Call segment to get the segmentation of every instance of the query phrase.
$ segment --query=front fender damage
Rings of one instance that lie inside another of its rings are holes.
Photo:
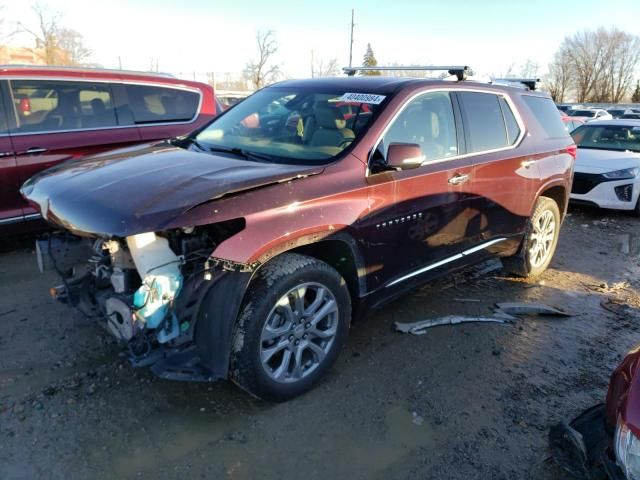
[[[95,319],[117,339],[128,346],[131,363],[137,367],[149,367],[159,376],[176,380],[209,381],[227,377],[233,330],[248,284],[259,263],[245,264],[211,255],[221,241],[243,229],[244,221],[233,221],[217,225],[138,234],[122,238],[81,239],[67,234],[54,235],[38,244],[39,262],[43,268],[52,266],[62,277],[63,284],[51,289],[51,295],[75,308],[87,316]]]

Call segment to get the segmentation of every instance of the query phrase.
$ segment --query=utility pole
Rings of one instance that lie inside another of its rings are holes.
[[[352,9],[351,24],[350,42],[349,57],[349,67],[353,66],[352,65],[352,57],[353,41],[354,21],[354,9]]]
[[[311,51],[311,78],[314,78],[314,52],[312,48]]]
[[[122,70],[122,63],[121,56],[118,56],[118,61],[119,69]]]

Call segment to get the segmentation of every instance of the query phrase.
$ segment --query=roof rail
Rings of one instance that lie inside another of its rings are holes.
[[[375,66],[373,67],[362,66],[358,67],[344,67],[343,70],[348,76],[354,76],[359,71],[403,71],[407,70],[420,71],[447,71],[451,75],[455,75],[459,81],[465,80],[467,76],[472,74],[470,67],[466,66],[380,66],[382,67]]]
[[[506,84],[506,85],[513,84],[520,84],[532,91],[536,91],[537,84],[542,80],[539,78],[498,78],[494,79],[493,78],[491,83]]]
[[[72,66],[42,65],[25,64],[0,64],[0,69],[34,69],[57,70],[84,71],[91,72],[119,73],[154,76],[158,76],[171,78],[175,78],[175,76],[169,73],[159,72],[114,69],[112,69],[97,67],[84,67],[80,66],[76,67]]]

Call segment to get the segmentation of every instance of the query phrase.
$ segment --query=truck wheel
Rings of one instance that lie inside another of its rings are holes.
[[[249,288],[239,315],[232,347],[231,377],[234,382],[254,396],[271,401],[285,401],[306,392],[326,373],[336,359],[347,335],[351,314],[351,301],[346,283],[337,271],[325,263],[314,258],[298,254],[286,253],[273,259],[258,271]]]
[[[535,278],[542,274],[547,268],[552,259],[556,249],[560,228],[560,215],[558,207],[555,201],[547,197],[540,197],[537,201],[533,213],[528,222],[524,240],[519,252],[514,256],[502,259],[505,269],[513,274],[528,278]]]

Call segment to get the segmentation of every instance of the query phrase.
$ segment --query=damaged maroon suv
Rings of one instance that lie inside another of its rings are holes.
[[[128,346],[133,364],[148,367],[163,378],[206,381],[229,378],[254,395],[271,400],[286,400],[311,388],[329,369],[344,344],[351,320],[434,278],[491,256],[502,257],[508,270],[527,277],[541,274],[552,259],[570,191],[575,145],[563,126],[550,96],[523,88],[477,82],[380,77],[347,77],[280,82],[256,93],[188,137],[108,152],[59,165],[28,180],[21,192],[50,223],[66,232],[37,243],[40,267],[57,269],[64,281],[51,294],[93,316]],[[464,79],[464,68],[452,72]]]

